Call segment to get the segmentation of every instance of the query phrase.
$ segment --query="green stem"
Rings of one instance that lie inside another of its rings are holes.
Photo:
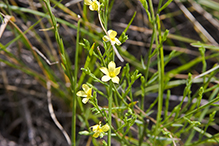
[[[111,122],[112,124],[112,117],[111,119],[112,111],[112,97],[113,99],[112,94],[113,96],[112,92],[113,84],[111,80],[110,81],[109,93],[108,108],[108,122],[109,126],[112,127]],[[112,128],[110,128],[108,132],[108,146],[112,145],[111,144],[111,129]]]
[[[147,82],[149,70],[150,61],[151,57],[150,58],[152,51],[152,46],[156,36],[156,26],[154,12],[152,0],[149,0],[149,5],[151,12],[151,23],[153,26],[152,38],[151,39],[149,51],[148,56],[147,65],[146,67],[145,78]]]
[[[127,107],[129,107],[128,103],[124,100],[123,96],[119,93],[115,85],[113,83],[113,88],[117,95]],[[124,92],[124,91],[123,90],[123,92]]]
[[[155,132],[155,138],[159,133],[159,131],[158,130],[160,126],[162,110],[163,103],[163,99],[164,83],[164,57],[162,41],[161,29],[160,22],[158,14],[156,18],[157,25],[157,29],[159,33],[159,35],[160,36],[156,37],[156,45],[159,46],[157,55],[158,61],[158,71],[159,81],[158,98],[158,107],[157,120]]]
[[[105,25],[105,28],[107,31],[107,27],[108,23],[107,25],[108,21],[108,15],[109,17],[108,12],[109,0],[106,0],[106,8],[105,6],[106,10],[105,17],[105,23],[104,21]]]
[[[145,77],[146,82],[148,80],[148,76],[150,64],[150,62],[152,50],[153,45],[156,34],[155,33],[156,25],[153,26],[153,31],[151,40],[148,54],[147,56],[148,56],[146,68]]]
[[[152,22],[155,21],[155,17],[154,13],[153,4],[152,0],[149,0],[149,5],[151,12]]]
[[[156,14],[159,14],[160,11],[159,11],[161,7],[163,0],[159,0],[159,2]]]
[[[75,60],[75,64],[74,77],[73,92],[73,99],[72,114],[72,131],[71,129],[72,135],[72,146],[75,146],[76,144],[76,100],[77,96],[76,94],[77,82],[78,66],[78,59],[79,43],[79,39],[80,23],[81,19],[79,19],[78,23],[77,36],[76,45]]]

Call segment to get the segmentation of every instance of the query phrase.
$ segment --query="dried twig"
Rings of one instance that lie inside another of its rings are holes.
[[[206,75],[218,69],[219,67],[219,65],[217,65],[217,66],[212,68],[201,74],[195,77],[194,79],[196,79]]]
[[[48,99],[47,97],[48,101],[48,107],[50,115],[52,119],[56,125],[61,131],[66,139],[69,145],[71,145],[71,140],[69,136],[62,126],[58,121],[55,115],[51,100],[51,84],[48,80],[47,85],[47,95]]]
[[[23,107],[24,115],[25,120],[27,125],[28,130],[27,134],[28,132],[28,138],[32,146],[36,146],[36,140],[33,138],[37,136],[35,136],[35,131],[33,127],[31,114],[27,106],[27,104],[25,100],[22,100],[21,103]]]
[[[11,20],[15,21],[13,20],[15,20],[13,16],[5,15],[4,18],[4,20],[2,20],[2,24],[0,26],[0,39],[6,27],[8,22]],[[1,12],[0,14],[3,15]]]
[[[189,0],[189,1],[192,5],[194,9],[195,7],[195,10],[199,13],[203,15],[204,18],[205,16],[205,20],[206,19],[219,30],[219,21],[218,20],[213,18],[212,15],[205,10],[195,1],[193,1]]]
[[[197,51],[190,50],[186,48],[174,46],[171,46],[163,45],[163,47],[165,50],[169,50],[171,51],[175,50],[175,51],[184,53],[196,56],[200,56],[200,53]],[[146,43],[138,41],[130,40],[130,39],[126,41],[126,43],[134,45],[141,46],[146,47],[144,46],[148,47],[151,45],[148,43]],[[152,47],[155,48],[156,48],[156,44],[153,44]]]
[[[82,1],[83,0],[72,0],[68,2],[64,5],[67,7],[74,5]]]
[[[215,40],[206,30],[195,18],[189,11],[179,0],[175,0],[176,4],[177,4],[184,14],[194,25],[195,30],[200,33],[211,43],[215,45],[219,45],[218,44]]]
[[[58,63],[58,61],[54,62],[51,63],[38,49],[37,48],[33,46],[32,48],[36,53],[37,51],[37,54],[41,56],[49,65],[53,65]]]

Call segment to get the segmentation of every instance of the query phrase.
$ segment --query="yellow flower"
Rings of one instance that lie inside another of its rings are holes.
[[[82,101],[85,105],[89,100],[90,98],[91,100],[92,94],[92,88],[89,88],[89,86],[85,84],[82,85],[83,92],[82,90],[77,92],[76,95],[82,97],[86,97],[82,99]]]
[[[110,80],[111,78],[112,82],[113,82],[118,84],[119,82],[119,77],[117,76],[120,72],[121,67],[117,67],[116,69],[116,65],[112,60],[108,65],[108,69],[105,67],[101,67],[100,69],[105,75],[100,79],[105,82],[106,82]]]
[[[101,137],[105,136],[104,135],[104,132],[107,132],[110,128],[111,127],[107,124],[105,124],[105,125],[101,127],[101,121],[100,123],[91,127],[93,132],[94,132],[93,137],[96,138],[100,136]]]
[[[92,11],[98,11],[100,7],[100,3],[96,0],[86,0],[84,1],[85,5],[89,5],[89,9]]]
[[[121,42],[116,38],[117,34],[117,32],[113,30],[108,30],[108,32],[109,38],[106,34],[103,38],[103,39],[106,43],[107,42],[111,40],[112,44],[115,45],[113,44],[121,45]]]

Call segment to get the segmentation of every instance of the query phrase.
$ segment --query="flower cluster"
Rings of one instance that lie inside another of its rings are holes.
[[[119,84],[119,80],[120,80],[118,76],[117,76],[120,72],[121,67],[117,67],[116,69],[116,65],[115,62],[111,61],[108,65],[108,68],[104,67],[101,67],[100,69],[105,75],[100,79],[104,82],[106,82],[110,80],[114,83],[115,83]],[[76,95],[80,97],[85,97],[82,100],[82,101],[85,105],[93,96],[92,95],[92,88],[90,88],[87,84],[83,84],[82,87],[83,90],[78,91],[76,94]],[[105,134],[110,128],[111,127],[107,124],[106,124],[103,126],[101,126],[101,123],[98,124],[91,127],[93,132],[94,132],[93,137],[96,138],[100,136],[101,137],[103,137]]]
[[[113,83],[115,83],[119,84],[120,79],[119,78],[117,75],[121,72],[120,71],[121,67],[117,67],[116,69],[116,65],[115,62],[112,61],[108,64],[108,68],[104,67],[101,67],[100,69],[105,75],[100,79],[104,82],[108,82],[106,81],[112,80]],[[92,88],[90,88],[87,84],[83,84],[82,87],[83,90],[78,91],[76,94],[76,95],[80,97],[85,97],[82,100],[82,101],[85,105],[93,96],[92,95]]]
[[[119,83],[120,80],[118,76],[120,72],[121,68],[122,67],[116,67],[116,65],[114,61],[110,61],[108,65],[108,69],[107,67],[100,67],[100,71],[104,73],[104,74],[101,79],[103,82],[107,82],[111,80],[112,83],[120,84]],[[87,135],[93,134],[93,137],[96,138],[100,137],[101,139],[105,134],[105,132],[109,131],[109,133],[111,122],[109,122],[109,124],[105,124],[106,125],[101,126],[101,122],[98,124],[90,127],[92,131],[92,133],[91,133],[87,131],[83,131],[80,133]],[[95,100],[95,95],[93,98],[92,92],[92,88],[87,85],[88,84],[83,84],[82,86],[82,90],[78,91],[76,94],[77,96],[82,97],[83,97],[82,101],[84,104],[88,103],[88,101],[96,106],[95,104],[96,98]],[[115,48],[115,44],[119,46],[122,43],[115,37],[117,36],[117,32],[113,30],[110,30],[106,31],[102,24],[101,20],[100,20],[102,28],[103,28],[106,35],[104,35],[102,39],[106,42],[110,42],[113,47]],[[99,14],[100,6],[101,6],[99,2],[96,0],[84,0],[84,4],[89,6],[89,9],[92,11],[98,11],[98,15]],[[118,51],[116,52],[114,48],[114,52],[118,53]]]
[[[103,126],[101,126],[101,121],[100,123],[91,127],[93,132],[94,132],[93,137],[96,138],[100,136],[101,137],[102,137],[106,134],[104,133],[107,132],[110,128],[111,127],[107,124],[106,124]]]

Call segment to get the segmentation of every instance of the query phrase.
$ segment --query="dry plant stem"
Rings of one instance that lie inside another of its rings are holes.
[[[74,0],[69,2],[68,2],[64,5],[67,7],[74,5],[84,0]]]
[[[54,60],[58,60],[58,58],[55,48],[53,46],[51,38],[50,38],[48,33],[45,31],[43,31],[45,37],[49,47],[49,49],[48,49],[47,45],[46,45],[43,43],[39,42],[44,50],[50,50],[51,50],[52,56],[56,59]],[[32,9],[36,11],[37,11],[37,9],[35,5],[34,4],[33,0],[28,0],[28,2],[31,8]],[[41,20],[39,23],[41,28],[43,28],[38,30],[41,31],[39,30],[44,30],[46,29],[43,22]],[[38,19],[37,20],[43,19],[39,17],[41,16],[36,15],[34,16]],[[54,27],[51,28],[54,29]],[[46,30],[51,30],[49,29],[48,29]]]
[[[199,75],[194,78],[195,79],[199,78],[214,71],[218,69],[219,67],[219,65],[217,65],[217,66]]]
[[[39,50],[35,47],[33,45],[32,49],[33,47],[33,51],[34,49],[40,57],[41,56],[49,65],[53,65],[58,63],[58,61],[54,62],[51,63]]]
[[[112,42],[111,39],[109,39],[110,42],[116,55],[121,62],[124,62],[124,60],[119,53],[115,46]],[[102,28],[107,36],[110,38],[110,37],[108,33],[105,29],[102,23],[101,16],[100,18],[100,13],[98,10],[98,17]]]
[[[175,46],[171,46],[163,45],[163,47],[165,50],[169,50],[171,51],[175,50],[175,51],[188,54],[196,56],[200,56],[200,53],[197,51],[193,51],[186,48],[179,47]],[[150,44],[148,43],[143,43],[145,42],[130,40],[130,39],[126,41],[126,43],[138,46],[143,46],[143,47],[147,46],[145,47],[150,47]],[[158,46],[155,44],[154,44],[152,45],[152,49],[154,49]]]
[[[169,33],[167,36],[167,38],[171,39],[178,40],[189,43],[195,43],[198,41],[190,38],[187,38],[177,35]],[[150,35],[154,32],[152,31],[154,30],[146,28],[142,27],[139,27],[134,25],[130,25],[129,28],[129,30],[138,31],[148,35],[149,33]],[[114,23],[115,25],[120,27],[122,28],[126,28],[127,26],[127,24],[121,23]],[[162,35],[164,32],[161,32]]]
[[[213,18],[212,15],[205,10],[198,4],[197,3],[197,2],[189,0],[189,1],[192,5],[195,10],[199,13],[203,15],[205,18],[206,19],[213,25],[215,25],[213,26],[219,30],[219,21],[218,20]]]
[[[18,86],[14,86],[7,84],[6,85],[4,81],[4,84],[5,85],[0,84],[0,88],[4,88],[10,92],[11,92],[11,91],[20,93],[30,95],[35,96],[39,98],[42,98],[46,96],[45,94],[37,92],[34,90],[29,90],[22,88],[16,87]],[[4,80],[4,78],[2,79]],[[2,72],[3,74],[3,71]]]
[[[47,93],[48,107],[50,115],[52,119],[56,125],[61,131],[66,139],[69,146],[71,145],[71,140],[69,136],[62,126],[58,121],[55,115],[51,100],[51,84],[48,80],[47,85]]]
[[[28,138],[32,146],[36,146],[36,142],[34,138],[35,136],[36,138],[35,133],[35,131],[33,127],[31,114],[29,108],[28,110],[27,104],[25,100],[22,100],[21,103],[23,107],[24,113],[24,117],[27,125],[28,131]]]
[[[211,43],[215,45],[219,45],[218,44],[214,39],[205,29],[195,18],[183,4],[178,0],[175,1],[176,3],[182,11],[187,18],[194,24],[194,27],[197,32],[202,33],[207,40]]]
[[[8,22],[9,22],[10,19],[13,19],[13,16],[6,15],[4,19],[2,24],[0,26],[0,39],[6,27]],[[2,14],[2,13],[1,12],[1,14]]]
[[[27,42],[27,43],[29,46],[32,53],[33,53],[34,57],[36,57],[37,62],[39,65],[44,74],[46,75],[48,73],[45,73],[45,70],[42,63],[39,59],[35,51],[34,50],[32,45],[26,36],[25,33],[23,33],[19,27],[11,20],[9,18],[9,21],[22,35]],[[4,14],[0,12],[1,15],[5,17],[7,15],[4,15]],[[52,84],[53,86],[55,85],[53,84]]]
[[[3,81],[2,87],[4,87],[8,90],[7,88],[9,84],[9,81],[8,80],[6,71],[3,69],[3,64],[1,61],[0,66],[0,68],[1,72],[0,72],[2,77],[2,81]],[[1,85],[0,83],[0,87],[1,89]]]

